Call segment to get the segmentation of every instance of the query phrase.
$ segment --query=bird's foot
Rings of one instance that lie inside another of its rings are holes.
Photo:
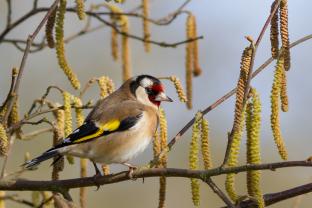
[[[133,177],[133,172],[139,168],[135,166],[128,163],[123,163],[123,165],[127,166],[129,169],[128,176],[131,180],[135,180],[137,179]]]
[[[98,178],[102,176],[102,175],[96,164],[96,163],[93,162],[94,168],[95,168],[95,172],[96,172],[94,176],[93,175],[93,180],[96,187],[97,187],[96,191],[98,191],[100,187],[100,185],[97,180]]]

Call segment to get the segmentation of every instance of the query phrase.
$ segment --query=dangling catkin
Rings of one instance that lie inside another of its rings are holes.
[[[160,128],[159,130],[160,134],[160,138],[159,143],[160,149],[159,153],[164,150],[167,146],[167,122],[164,110],[162,109],[164,108],[160,108],[159,111],[159,119],[160,125],[159,123]],[[159,178],[160,187],[159,190],[159,206],[157,207],[161,208],[165,207],[166,191],[166,177],[163,177],[163,176]],[[160,167],[162,167],[166,168],[167,166],[167,154],[164,154],[162,158],[160,160]]]
[[[80,98],[75,96],[73,98],[74,108],[75,106],[76,122],[76,126],[78,127],[82,125],[84,121],[83,110],[81,109],[82,105],[82,102]]]
[[[143,16],[144,16],[143,20],[143,24],[144,40],[144,47],[146,52],[150,52],[151,47],[150,44],[150,32],[149,23],[147,19],[148,17],[149,19],[149,0],[142,0],[143,12]]]
[[[123,81],[124,81],[128,80],[131,76],[131,72],[130,53],[130,49],[129,40],[127,36],[126,35],[122,35],[122,59],[123,77]],[[123,24],[121,30],[123,33],[128,34],[129,30],[129,22],[127,17],[126,16],[122,16],[123,22],[122,20]]]
[[[114,61],[117,61],[119,56],[118,51],[118,33],[113,27],[111,30],[111,53]]]
[[[0,125],[0,156],[4,156],[7,155],[8,149],[8,144],[9,146],[8,139],[5,128],[4,127],[1,123]]]
[[[70,67],[67,61],[65,56],[64,37],[64,32],[63,27],[64,29],[64,23],[66,8],[66,0],[60,0],[60,4],[57,15],[56,22],[55,32],[56,46],[56,52],[59,64],[68,78],[72,85],[75,89],[79,89],[80,88],[80,84],[78,79]]]
[[[290,64],[291,66],[290,59],[290,54],[289,41],[288,22],[288,4],[287,0],[282,0],[280,4],[280,29],[282,44],[282,52],[284,59],[284,68],[287,72],[290,68]]]
[[[86,196],[86,187],[81,187],[79,191],[79,199],[81,208],[85,208],[87,207],[86,202],[87,197]],[[82,178],[87,177],[87,166],[88,160],[84,158],[80,159],[80,177]]]
[[[180,78],[178,78],[175,76],[170,76],[169,78],[171,82],[173,82],[174,85],[179,98],[181,102],[185,103],[186,101],[187,103],[187,98],[182,87],[182,85],[179,79]]]
[[[42,193],[43,201],[49,201],[42,206],[44,208],[50,208],[54,207],[53,204],[53,200],[48,200],[52,197],[52,193],[47,191],[42,191],[44,192],[40,192]]]
[[[271,21],[270,33],[271,49],[271,53],[273,58],[276,59],[278,58],[279,46],[279,41],[278,36],[279,36],[278,19],[279,21],[278,15],[278,11],[276,11],[273,16],[272,20]],[[271,6],[271,13],[272,13],[274,9],[277,2],[278,1],[274,1]]]
[[[186,57],[185,61],[186,67],[186,88],[187,100],[186,104],[188,109],[191,109],[192,107],[192,83],[193,63],[193,50],[194,44],[191,42],[190,42],[186,44]],[[194,24],[194,16],[191,14],[189,14],[187,18],[186,25],[186,33],[187,39],[193,38]]]
[[[196,40],[192,42],[193,46],[193,74],[195,77],[201,75],[202,71],[201,67],[200,67],[199,63],[198,40]],[[195,16],[191,15],[193,16],[193,27],[192,38],[196,38],[197,36],[197,29],[196,20]]]
[[[227,164],[229,167],[233,167],[237,166],[238,161],[238,157],[240,149],[241,140],[243,132],[245,108],[243,108],[241,117],[241,121],[237,130],[234,131],[231,145],[230,149],[229,156]],[[227,192],[230,198],[234,201],[238,200],[239,197],[235,189],[235,174],[233,173],[231,173],[226,175],[225,186]]]
[[[40,192],[38,191],[33,191],[31,195],[32,202],[34,207],[39,207],[41,203],[40,200]]]
[[[72,122],[71,105],[71,99],[72,95],[66,91],[64,91],[63,94],[64,109],[65,117],[65,121],[64,132],[66,138],[72,131]],[[74,159],[73,157],[68,155],[66,158],[69,163],[70,164],[74,164]]]
[[[284,68],[283,69],[284,63],[284,58],[280,57],[277,62],[274,77],[274,79],[271,92],[271,126],[273,134],[274,139],[278,149],[280,155],[282,159],[287,160],[287,151],[281,133],[280,125],[279,106],[280,93],[281,89],[281,84],[282,76]]]
[[[246,109],[246,120],[247,142],[247,164],[261,164],[260,145],[260,139],[261,117],[261,105],[260,98],[258,94],[255,89],[251,89],[250,93],[252,97],[252,101],[247,104]],[[258,208],[262,208],[265,206],[260,185],[261,171],[259,170],[252,170],[247,172],[247,184],[248,194],[256,199],[258,204]]]
[[[46,36],[47,44],[49,48],[53,48],[55,47],[55,43],[53,35],[53,31],[55,23],[57,8],[58,7],[56,7],[51,14],[48,19],[45,27],[45,32]]]
[[[201,149],[204,165],[205,170],[209,169],[212,167],[212,163],[210,149],[209,132],[208,122],[206,119],[202,118],[201,125]]]
[[[281,103],[281,109],[283,112],[287,112],[288,110],[288,102],[287,85],[287,79],[285,70],[282,70],[281,87],[280,95]]]
[[[5,204],[5,200],[4,199],[0,199],[0,208],[5,208],[6,207]],[[0,198],[5,197],[5,191],[0,191]]]
[[[161,152],[160,139],[158,131],[156,131],[154,135],[153,142],[153,153],[154,159],[156,159],[160,153]],[[159,163],[155,165],[155,167],[159,167]]]
[[[192,139],[190,144],[189,161],[189,166],[191,170],[195,170],[198,169],[199,165],[199,161],[198,157],[199,151],[199,146],[200,130],[200,126],[202,117],[202,113],[200,112],[198,112],[195,117],[195,121],[193,125],[192,132]],[[200,203],[199,183],[198,179],[191,178],[191,182],[192,200],[194,205],[198,207]]]
[[[18,98],[16,98],[13,104],[12,109],[9,115],[8,121],[8,125],[10,126],[18,122],[19,120],[19,105]],[[21,139],[21,128],[20,128],[15,131],[16,135],[17,138]]]
[[[75,0],[76,4],[76,7],[78,18],[81,20],[85,19],[86,14],[85,13],[85,9],[84,0]]]
[[[56,118],[56,124],[54,125],[53,132],[53,146],[54,146],[60,143],[64,137],[64,131],[65,119],[65,115],[64,110],[60,110],[54,111],[54,115]],[[57,158],[58,157],[54,158],[54,161],[58,159],[58,161],[53,164],[52,177],[53,180],[58,180],[59,178],[59,172],[63,171],[64,167],[64,159],[63,157],[59,159]],[[51,108],[59,107],[61,105],[57,103],[56,104],[52,106],[48,106]]]
[[[246,83],[247,83],[250,66],[251,61],[252,51],[251,47],[246,47],[243,52],[241,60],[240,72],[239,79],[237,84],[236,97],[235,109],[234,118],[234,131],[238,131],[241,125],[242,121],[242,117],[243,113],[242,114],[243,108],[244,92],[246,87]]]
[[[106,85],[107,80],[105,76],[103,76],[99,78],[98,77],[97,81],[100,88],[100,97],[103,98],[104,98],[108,95],[107,84]]]

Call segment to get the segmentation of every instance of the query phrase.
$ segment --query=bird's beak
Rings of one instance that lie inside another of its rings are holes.
[[[172,102],[174,101],[163,92],[161,92],[155,97],[155,101],[163,101]]]

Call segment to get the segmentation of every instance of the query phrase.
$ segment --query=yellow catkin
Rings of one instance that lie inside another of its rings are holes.
[[[249,72],[250,68],[251,58],[252,54],[252,50],[250,47],[246,47],[243,52],[241,60],[240,71],[239,79],[237,84],[236,97],[235,107],[234,120],[234,131],[238,131],[238,129],[241,125],[242,119],[243,112],[242,114],[243,108],[244,92],[245,90]]]
[[[156,131],[154,135],[153,142],[153,153],[154,159],[156,159],[160,153],[161,152],[160,137],[158,131]],[[155,165],[157,166],[155,167],[159,167],[159,163]]]
[[[150,35],[151,37],[149,23],[147,19],[148,17],[149,19],[149,0],[142,0],[143,12],[144,17],[143,20],[143,24],[144,40],[144,47],[146,52],[150,52],[151,46],[149,40],[150,42]]]
[[[73,103],[75,108],[76,120],[76,126],[78,127],[82,125],[84,121],[84,117],[82,107],[81,109],[82,105],[82,102],[80,98],[78,97],[73,97]]]
[[[20,120],[19,117],[19,106],[18,97],[13,104],[12,109],[10,113],[8,121],[8,125],[10,126],[16,123]],[[20,128],[15,131],[17,138],[21,139],[21,133],[22,133]]]
[[[81,20],[85,19],[86,14],[85,13],[85,9],[84,0],[75,0],[76,4],[76,7],[78,18]]]
[[[189,110],[190,109],[192,108],[192,83],[193,63],[192,64],[193,57],[193,43],[190,42],[186,44],[186,57],[185,61],[186,67],[186,88],[187,100],[186,104]],[[195,17],[191,14],[189,14],[186,21],[186,33],[187,39],[192,38],[193,36],[193,31],[194,23],[193,18]]]
[[[4,127],[1,123],[0,125],[0,156],[4,156],[7,155],[8,149],[8,144],[9,146],[8,139],[5,128]]]
[[[261,117],[261,105],[260,98],[258,94],[255,89],[251,89],[252,101],[247,104],[246,109],[246,121],[247,143],[247,164],[261,164],[260,145],[260,139]],[[252,170],[247,172],[247,184],[248,194],[257,200],[258,207],[261,208],[266,207],[264,202],[260,185],[261,174],[261,170]]]
[[[53,111],[53,114],[56,119],[56,124],[54,125],[53,132],[53,146],[57,145],[58,144],[63,140],[64,136],[65,115],[64,110],[60,109],[56,111]],[[62,156],[62,158],[57,161],[57,162],[53,164],[52,177],[53,180],[58,180],[59,178],[59,172],[63,171],[64,167],[64,159]],[[51,103],[50,103],[48,103],[49,107],[52,108],[58,107],[62,105],[58,103],[55,104]],[[57,157],[54,159],[58,159]]]
[[[30,160],[31,159],[30,154],[29,152],[25,152],[24,157],[24,162],[26,162]]]
[[[123,35],[122,38],[122,65],[123,71],[122,75],[124,81],[128,80],[131,76],[131,74],[130,51],[129,39],[127,36]],[[121,30],[123,33],[128,34],[129,30],[129,25],[128,18],[124,16],[123,17],[123,24]]]
[[[192,42],[193,46],[193,74],[194,76],[198,76],[201,75],[202,71],[202,70],[199,64],[199,53],[198,44],[198,40]],[[196,19],[194,15],[193,17],[193,27],[192,38],[196,38],[197,36],[197,28]]]
[[[281,109],[283,112],[287,112],[289,107],[288,101],[287,86],[287,79],[285,70],[282,70],[281,85],[280,95],[281,103]]]
[[[180,78],[178,78],[175,76],[170,76],[170,81],[173,82],[174,85],[179,98],[181,102],[185,103],[186,101],[187,103],[187,98],[182,87],[182,85],[179,79]]]
[[[31,195],[32,202],[34,206],[35,207],[39,207],[40,203],[41,205],[40,196],[40,192],[38,191],[33,191]]]
[[[159,139],[160,152],[167,148],[167,139],[168,135],[167,131],[167,122],[164,110],[165,109],[161,108],[159,110],[159,127],[160,125],[159,134],[160,138]],[[160,185],[159,192],[159,208],[163,208],[165,206],[166,192],[166,177],[160,177],[159,181]],[[167,154],[164,154],[162,158],[160,160],[160,167],[167,167]]]
[[[54,201],[52,200],[48,200],[52,197],[52,193],[47,191],[43,191],[42,193],[43,201],[49,201],[42,206],[44,208],[50,208],[54,207],[53,205]]]
[[[240,149],[241,140],[243,132],[244,120],[244,113],[245,109],[243,108],[242,112],[240,125],[236,131],[234,131],[231,145],[230,149],[229,156],[227,164],[229,167],[233,167],[237,166],[238,161],[238,157]],[[226,175],[225,186],[227,192],[230,198],[234,201],[238,200],[239,199],[239,195],[238,197],[235,187],[235,174],[233,173]]]
[[[66,91],[64,91],[63,94],[64,109],[65,117],[65,121],[64,132],[66,138],[71,132],[72,134],[72,122],[71,105],[71,99],[72,95]],[[67,160],[69,163],[70,164],[74,164],[74,158],[71,156],[66,156]]]
[[[63,31],[64,26],[64,22],[66,9],[66,4],[67,4],[66,0],[60,0],[60,3],[57,15],[56,22],[55,32],[56,46],[56,52],[58,60],[59,65],[62,69],[68,78],[70,82],[75,89],[79,89],[80,87],[80,83],[76,75],[72,70],[69,65],[65,57],[64,35],[64,29]]]
[[[278,12],[276,11],[271,21],[270,33],[271,49],[271,53],[273,58],[276,59],[278,58],[279,46],[279,41],[278,37],[279,35],[278,20],[279,20],[278,16]],[[278,1],[274,1],[271,6],[271,13],[272,13],[275,6],[277,2]]]
[[[207,120],[203,118],[201,124],[201,149],[204,165],[204,167],[206,170],[211,168],[212,166],[211,154],[210,149],[209,133],[209,129],[208,122]]]
[[[111,30],[111,53],[114,60],[115,61],[117,61],[119,57],[118,50],[118,33],[113,27]]]
[[[45,32],[47,44],[49,48],[53,48],[55,47],[55,43],[53,35],[53,31],[55,23],[57,8],[58,7],[56,7],[51,14],[48,19],[45,27]]]
[[[288,4],[287,0],[282,0],[280,4],[280,29],[282,44],[282,52],[284,59],[284,67],[287,72],[289,70],[291,65],[290,60],[289,36],[288,27]]]
[[[87,197],[86,194],[87,192],[86,187],[81,187],[79,191],[79,199],[81,208],[86,208],[87,206],[86,201]],[[88,160],[83,158],[84,159],[80,159],[80,177],[82,178],[87,177],[87,168]]]
[[[98,84],[100,88],[100,97],[102,98],[106,98],[104,97],[108,96],[107,83],[106,84],[107,80],[105,76],[101,76],[103,77],[98,78]]]
[[[102,164],[104,165],[100,166],[102,167],[103,174],[105,175],[109,175],[110,173],[110,169],[109,165]]]
[[[198,157],[199,151],[199,145],[200,131],[200,127],[202,116],[203,115],[199,112],[198,112],[195,117],[195,121],[193,125],[192,132],[192,139],[190,144],[189,161],[189,167],[191,170],[195,170],[198,169],[199,165],[199,161]],[[192,200],[194,205],[198,207],[200,203],[199,183],[198,179],[193,179],[192,177],[191,182]]]
[[[6,207],[5,204],[5,200],[4,199],[0,199],[0,208],[5,208]],[[0,198],[5,197],[5,191],[0,191]]]
[[[281,83],[283,71],[284,61],[283,57],[280,57],[277,62],[274,77],[274,79],[271,92],[271,126],[273,134],[274,139],[278,149],[280,155],[282,159],[287,160],[288,154],[287,156],[287,152],[284,141],[281,134],[280,123],[279,108],[279,104],[281,87]]]

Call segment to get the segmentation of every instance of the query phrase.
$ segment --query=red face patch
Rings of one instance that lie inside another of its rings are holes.
[[[152,86],[152,90],[156,91],[157,92],[163,92],[164,90],[164,86],[161,84],[155,84]]]

